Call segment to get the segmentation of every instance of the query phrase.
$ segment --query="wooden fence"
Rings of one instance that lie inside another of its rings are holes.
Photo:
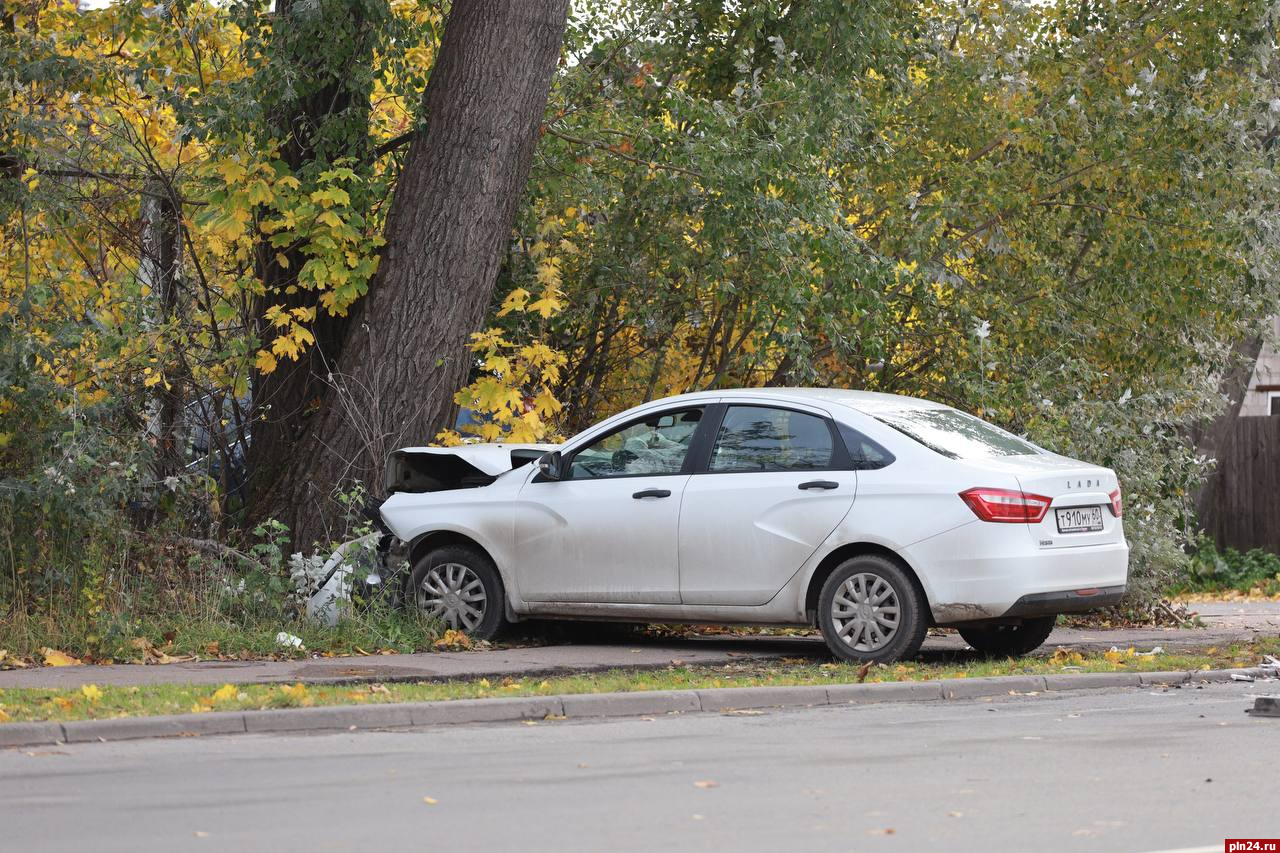
[[[1267,417],[1238,417],[1228,429],[1221,446],[1216,472],[1205,486],[1200,498],[1200,523],[1205,532],[1216,540],[1220,548],[1230,547],[1243,551],[1258,547],[1280,554],[1280,416]]]

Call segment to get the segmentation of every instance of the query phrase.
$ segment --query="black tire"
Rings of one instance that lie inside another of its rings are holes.
[[[451,544],[432,549],[416,562],[405,591],[405,605],[425,616],[440,619],[446,627],[460,630],[477,639],[490,640],[498,636],[511,625],[506,616],[505,589],[500,575],[491,559],[481,549],[463,544]],[[476,582],[483,593],[483,602],[476,599]],[[477,620],[471,616],[467,608],[481,611]],[[448,598],[449,591],[453,593],[458,602]],[[434,604],[435,600],[443,603],[443,610]],[[460,578],[456,585],[451,582],[454,577]],[[453,591],[452,586],[461,587]]]
[[[930,622],[925,598],[912,577],[895,561],[881,555],[864,555],[849,559],[836,568],[823,584],[818,603],[818,625],[829,648],[836,657],[846,661],[884,663],[912,657],[917,653],[925,637]],[[866,590],[866,602],[854,602],[865,610],[849,610],[845,603],[857,598],[852,589]],[[898,617],[891,633],[887,633],[885,622],[891,614]],[[839,613],[850,613],[850,618],[839,622]],[[877,631],[883,642],[878,645],[874,640]],[[883,598],[879,605],[870,603],[877,597]],[[887,612],[896,605],[896,615]],[[856,625],[860,621],[866,622],[862,628]],[[837,610],[837,595],[841,604]],[[896,599],[897,605],[887,604]]]
[[[1047,639],[1054,628],[1056,615],[1026,619],[1016,624],[1003,624],[958,628],[959,635],[972,647],[984,656],[994,658],[1017,657],[1027,654],[1041,646]]]

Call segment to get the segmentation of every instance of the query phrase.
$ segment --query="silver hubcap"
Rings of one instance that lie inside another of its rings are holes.
[[[445,563],[429,568],[416,592],[416,600],[419,611],[428,617],[440,619],[450,628],[465,631],[475,630],[484,617],[487,599],[482,582],[473,570],[464,565],[456,563]]]
[[[832,602],[832,618],[837,634],[843,642],[860,652],[874,652],[890,642],[898,630],[900,605],[896,592],[886,580],[876,574],[860,573],[845,580],[836,593]]]

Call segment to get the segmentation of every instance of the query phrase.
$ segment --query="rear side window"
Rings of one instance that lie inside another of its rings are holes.
[[[904,409],[896,411],[874,413],[877,419],[922,444],[950,458],[973,458],[1040,454],[1040,449],[1026,441],[978,418],[953,409]]]
[[[837,423],[838,430],[845,445],[851,462],[851,467],[857,470],[874,470],[886,467],[894,461],[895,457],[887,450],[877,443],[846,424]]]
[[[732,472],[814,470],[829,469],[832,464],[834,445],[830,429],[823,418],[791,410],[751,406],[730,406],[726,411],[713,448],[709,468],[711,472]]]

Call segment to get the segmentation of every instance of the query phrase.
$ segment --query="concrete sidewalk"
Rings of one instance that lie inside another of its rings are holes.
[[[623,668],[630,669],[660,668],[676,663],[710,666],[783,658],[804,658],[824,662],[832,659],[820,637],[771,637],[732,635],[715,635],[676,639],[637,639],[629,644],[565,645],[400,655],[322,658],[283,661],[207,661],[161,665],[133,665],[50,667],[0,672],[0,688],[75,688],[87,683],[133,686],[162,683],[222,684],[229,683],[340,682],[439,680],[490,677],[532,677]],[[1260,636],[1280,636],[1280,602],[1232,602],[1195,605],[1208,627],[1200,629],[1152,629],[1082,630],[1065,628],[1056,630],[1039,653],[1050,654],[1061,645],[1089,652],[1133,646],[1145,651],[1159,645],[1168,651],[1251,641]],[[928,637],[920,656],[926,663],[965,659],[972,654],[956,633]]]

